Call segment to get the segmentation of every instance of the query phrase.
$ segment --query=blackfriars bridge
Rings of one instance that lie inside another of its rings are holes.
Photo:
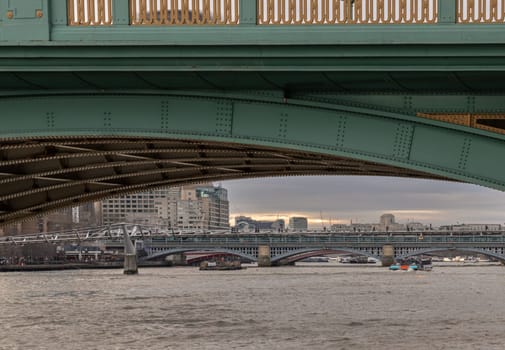
[[[380,260],[384,258],[385,247],[392,247],[394,260],[417,255],[437,255],[448,251],[473,255],[479,254],[505,261],[505,231],[462,232],[440,231],[412,232],[337,233],[327,232],[273,233],[250,233],[234,234],[221,232],[207,233],[178,233],[164,230],[154,226],[145,226],[129,224],[118,224],[118,225],[106,226],[52,233],[5,237],[0,237],[0,245],[10,244],[19,245],[41,243],[66,244],[72,243],[100,245],[107,249],[122,250],[125,244],[124,232],[126,232],[135,245],[137,252],[142,251],[142,260],[157,260],[172,256],[176,257],[179,262],[185,260],[184,253],[197,253],[202,257],[220,254],[233,255],[252,262],[260,262],[263,248],[267,248],[270,265],[289,264],[308,257],[335,254],[363,255]]]
[[[236,255],[257,263],[261,258],[261,247],[268,247],[267,252],[271,265],[279,265],[292,263],[309,257],[336,254],[364,255],[381,261],[384,257],[385,246],[392,246],[394,254],[392,258],[396,260],[417,255],[434,255],[451,251],[455,251],[472,255],[482,254],[505,262],[505,236],[503,232],[494,234],[464,233],[451,234],[447,232],[417,233],[405,232],[392,235],[385,233],[378,233],[358,235],[352,234],[313,232],[294,234],[261,234],[203,235],[176,237],[154,237],[144,240],[148,255],[145,259],[149,260],[171,255],[189,252],[201,252],[202,254],[225,253]]]

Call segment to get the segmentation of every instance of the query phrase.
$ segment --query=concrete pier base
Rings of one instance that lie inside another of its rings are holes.
[[[261,267],[269,267],[272,265],[271,263],[270,246],[262,245],[258,247],[258,266]]]
[[[172,260],[173,266],[186,266],[187,264],[186,255],[182,253],[178,253],[180,254],[176,254],[172,255]]]
[[[138,274],[138,267],[136,250],[130,237],[127,230],[126,226],[123,226],[124,253],[124,274]]]
[[[394,264],[395,263],[394,254],[394,246],[389,244],[383,246],[383,254],[381,258],[382,267],[383,266],[388,267]]]
[[[137,258],[136,254],[125,254],[124,259],[124,274],[138,274],[138,269]]]

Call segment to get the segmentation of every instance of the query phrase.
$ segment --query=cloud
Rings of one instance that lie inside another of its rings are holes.
[[[322,212],[324,221],[340,221],[378,222],[380,214],[387,212],[395,214],[398,222],[419,221],[436,225],[466,222],[503,223],[505,210],[505,193],[474,185],[451,182],[415,179],[357,176],[313,176],[315,177],[272,178],[229,181],[223,183],[223,187],[227,188],[229,193],[231,217],[238,215],[246,215],[266,218],[287,217],[296,215],[307,216],[314,222],[319,222]]]

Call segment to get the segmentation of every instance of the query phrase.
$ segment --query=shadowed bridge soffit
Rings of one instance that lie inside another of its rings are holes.
[[[61,71],[62,67],[35,67],[29,72],[25,67],[8,65],[0,57],[0,96],[17,94],[64,93],[70,94],[91,92],[96,93],[118,93],[132,91],[142,91],[146,93],[162,93],[168,90],[251,91],[260,90],[277,91],[287,96],[315,93],[332,93],[336,94],[357,93],[384,93],[417,94],[421,93],[440,94],[464,93],[469,94],[505,94],[505,63],[503,70],[489,71],[460,71],[454,66],[445,71],[417,71],[411,67],[406,71],[398,71],[398,67],[383,67],[383,71],[369,71],[355,67],[318,67],[309,72],[305,70],[307,66],[298,68],[293,66],[289,69],[269,70],[255,69],[223,68],[219,71],[203,67],[198,70],[184,70],[180,67],[159,67],[155,70],[147,71],[148,67],[138,67],[125,71],[118,70],[119,66],[108,70],[97,63],[92,70],[82,70],[77,67],[67,67],[68,71]],[[376,61],[367,68],[372,69]]]
[[[280,149],[211,142],[132,138],[96,138],[74,137],[70,138],[59,138],[3,141],[0,147],[0,220],[3,224],[28,218],[59,208],[126,193],[164,186],[174,186],[191,183],[232,179],[260,177],[318,175],[364,175],[409,177],[448,180],[442,177],[397,167],[321,154]]]

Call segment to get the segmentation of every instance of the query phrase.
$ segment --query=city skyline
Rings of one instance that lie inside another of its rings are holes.
[[[355,223],[377,223],[381,214],[393,213],[399,223],[420,222],[437,226],[450,224],[475,223],[496,223],[503,224],[505,220],[505,193],[475,185],[454,182],[401,178],[357,176],[310,176],[306,177],[292,177],[234,180],[221,183],[229,192],[231,225],[235,216],[245,215],[260,220],[288,219],[293,216],[306,216],[309,220],[309,226],[316,228],[338,223],[349,224],[351,220]],[[323,225],[320,224],[323,216]]]

